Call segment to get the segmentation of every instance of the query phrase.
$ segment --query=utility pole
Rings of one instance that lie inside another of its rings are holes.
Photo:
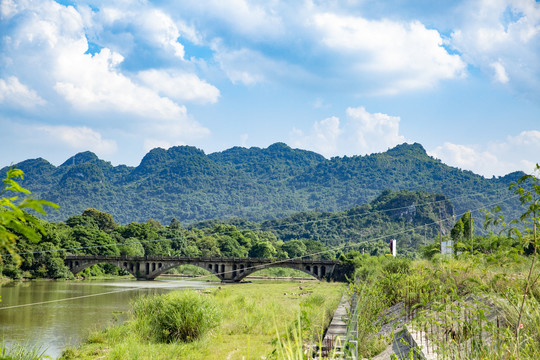
[[[441,210],[439,207],[439,243],[440,247],[442,243],[442,217]]]
[[[471,254],[473,254],[474,250],[473,230],[473,220],[472,213],[473,212],[469,211],[469,217],[470,231],[471,249]]]

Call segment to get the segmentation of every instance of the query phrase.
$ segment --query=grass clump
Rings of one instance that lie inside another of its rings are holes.
[[[167,294],[155,296],[147,296],[141,297],[135,300],[132,305],[135,319],[135,327],[140,333],[142,337],[157,342],[169,343],[178,341],[185,342],[190,342],[199,338],[211,329],[218,325],[221,319],[221,315],[215,303],[211,297],[205,296],[193,291],[184,291],[180,292],[172,292]]]
[[[16,344],[10,347],[2,346],[0,349],[0,360],[38,360],[46,358],[44,354],[46,350],[40,346],[33,346],[29,345],[27,346],[19,344]]]

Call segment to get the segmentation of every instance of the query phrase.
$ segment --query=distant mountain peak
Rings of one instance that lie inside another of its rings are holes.
[[[174,146],[170,148],[167,150],[167,154],[172,158],[180,156],[184,156],[188,155],[193,156],[193,155],[200,156],[204,156],[206,155],[204,151],[196,147],[192,146],[185,145],[182,145],[178,146]]]
[[[386,153],[389,155],[393,156],[412,155],[428,156],[427,152],[426,151],[422,145],[418,143],[408,144],[410,143],[404,143],[402,144],[397,145],[393,148],[389,149]]]
[[[292,148],[286,144],[282,142],[277,142],[275,143],[270,145],[267,149],[272,151],[275,150],[292,150]]]
[[[76,154],[68,159],[64,163],[60,165],[61,167],[68,166],[76,165],[84,163],[96,163],[100,161],[100,160],[96,154],[90,151],[85,151]]]

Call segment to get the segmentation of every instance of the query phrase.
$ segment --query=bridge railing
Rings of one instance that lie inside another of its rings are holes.
[[[355,291],[351,296],[350,313],[348,320],[347,332],[343,342],[344,352],[348,358],[355,360],[358,359],[358,315],[359,317],[357,303],[358,299],[358,295]]]

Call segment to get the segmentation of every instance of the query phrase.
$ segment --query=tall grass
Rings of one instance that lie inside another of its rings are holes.
[[[176,341],[189,342],[193,341],[201,337],[209,330],[218,325],[221,319],[221,314],[212,298],[200,294],[194,291],[182,291],[180,292],[172,292],[167,294],[154,296],[145,296],[137,298],[132,304],[133,311],[135,319],[135,327],[140,333],[142,337],[157,342],[172,342]]]
[[[527,285],[527,277],[532,259],[522,258],[515,262],[504,261],[500,264],[491,261],[490,256],[464,254],[455,258],[435,258],[433,262],[422,262],[414,264],[414,273],[423,273],[423,283],[429,284],[426,291],[421,291],[419,295],[414,290],[419,280],[412,276],[403,283],[406,304],[416,310],[413,327],[420,335],[421,343],[425,351],[435,351],[440,359],[540,359],[540,304],[535,294],[538,290],[536,282],[530,284],[530,292],[525,300],[522,312],[523,290]],[[515,335],[516,323],[520,323],[520,336],[518,340]]]
[[[0,348],[0,360],[39,360],[49,358],[44,355],[46,350],[40,346],[23,345],[19,344],[17,344],[8,347],[4,345]]]
[[[404,260],[384,258],[362,258],[354,278],[355,290],[358,294],[358,307],[360,315],[358,320],[359,356],[370,357],[382,350],[385,340],[380,334],[380,324],[384,319],[384,311],[377,305],[386,306],[403,304],[405,311],[402,321],[406,323],[414,319],[409,327],[420,336],[420,346],[427,352],[435,351],[440,359],[540,359],[540,274],[537,268],[533,270],[520,321],[520,312],[532,259],[520,256],[516,257],[512,252],[501,252],[497,254],[463,254],[456,257],[435,256],[431,261],[421,260],[408,263]],[[516,340],[515,329],[519,322],[520,337]],[[378,299],[371,303],[368,299]]]

